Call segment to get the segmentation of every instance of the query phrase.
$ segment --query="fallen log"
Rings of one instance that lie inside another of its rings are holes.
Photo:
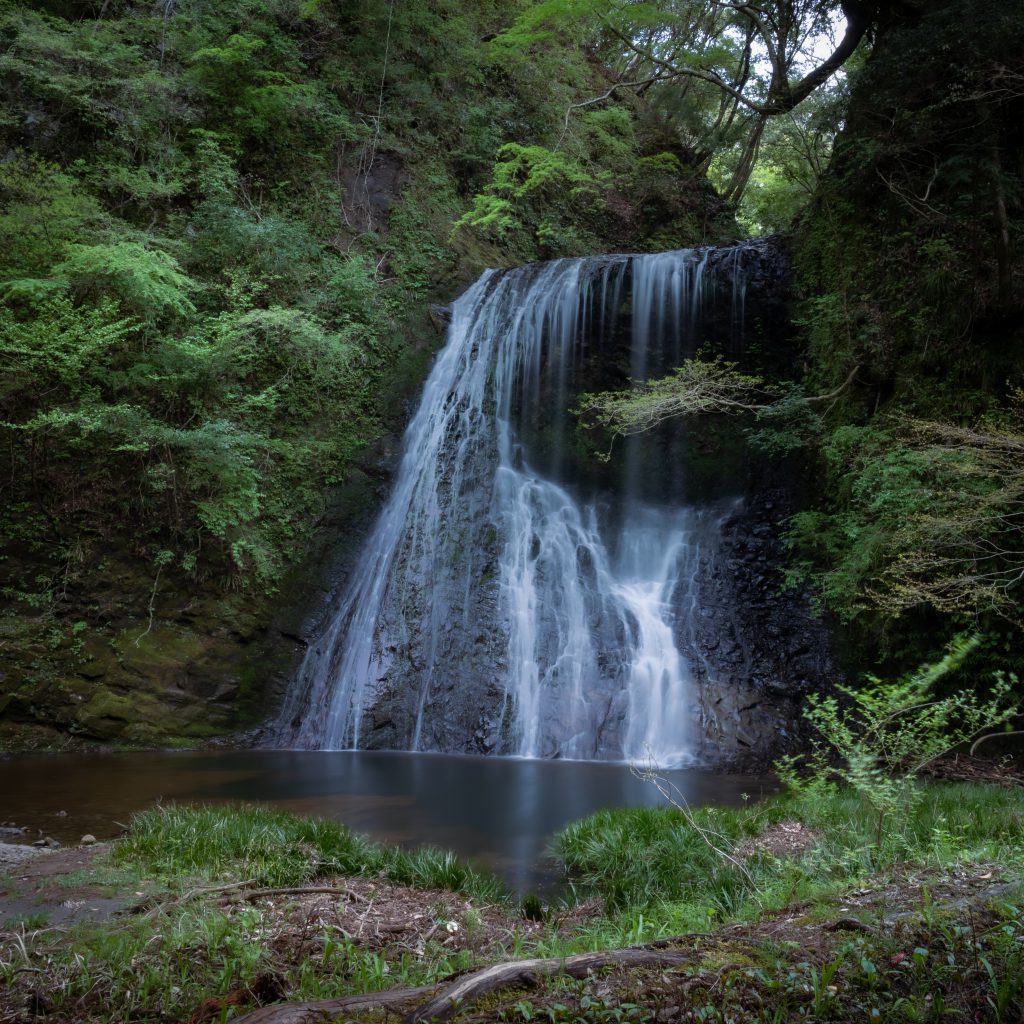
[[[534,986],[538,978],[564,974],[577,978],[585,977],[594,970],[611,967],[675,966],[692,960],[691,954],[647,947],[629,947],[622,949],[579,954],[565,958],[531,959],[500,964],[463,976],[403,1018],[402,1024],[422,1024],[429,1021],[443,1022],[465,1005],[488,993],[502,988]]]
[[[355,1012],[391,1006],[419,999],[435,991],[436,985],[416,988],[393,989],[374,993],[367,993],[343,998],[296,1003],[278,1003],[265,1006],[235,1019],[234,1024],[324,1024]]]
[[[433,996],[406,1014],[401,1024],[422,1024],[445,1021],[459,1010],[492,991],[505,988],[533,987],[540,978],[563,974],[579,979],[602,968],[626,967],[673,966],[692,961],[692,954],[667,949],[668,942],[664,940],[650,945],[579,954],[563,958],[529,959],[498,964],[460,977],[438,990],[437,986],[389,990],[338,999],[294,1004],[283,1003],[267,1006],[236,1019],[235,1024],[324,1024],[350,1013],[411,1002],[429,993]]]

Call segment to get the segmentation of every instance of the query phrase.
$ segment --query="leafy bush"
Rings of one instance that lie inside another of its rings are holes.
[[[898,812],[906,813],[922,796],[917,780],[922,770],[937,758],[980,733],[1006,723],[1018,713],[1012,696],[1012,680],[1002,675],[997,676],[987,696],[966,689],[942,695],[936,692],[936,685],[959,666],[981,644],[980,636],[954,639],[943,658],[893,682],[871,676],[858,687],[836,687],[840,696],[810,694],[804,716],[823,739],[809,759],[810,778],[802,778],[794,769],[798,759],[789,757],[778,767],[790,788],[829,791],[831,777],[838,777],[871,806],[877,816],[876,834],[879,838],[886,818]]]

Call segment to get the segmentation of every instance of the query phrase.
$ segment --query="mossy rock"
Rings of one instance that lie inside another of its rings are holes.
[[[130,696],[102,688],[97,691],[89,702],[81,708],[77,719],[89,733],[103,739],[115,738],[123,732],[126,725],[141,715],[144,706],[137,696]]]
[[[201,658],[204,652],[203,638],[190,630],[161,624],[140,631],[126,629],[115,642],[121,667],[148,680],[162,680],[183,674],[191,664]]]

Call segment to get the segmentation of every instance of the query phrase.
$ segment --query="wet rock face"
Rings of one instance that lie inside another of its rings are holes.
[[[495,529],[484,508],[479,507],[480,497],[488,492],[470,488],[458,507],[444,511],[449,521],[459,524],[453,532],[458,550],[451,553],[451,571],[435,576],[413,572],[407,576],[408,562],[416,557],[409,543],[403,548],[396,570],[397,578],[416,579],[415,585],[391,589],[382,609],[377,643],[381,657],[378,676],[367,699],[361,745],[369,748],[488,753],[500,744],[500,713],[507,662],[504,635],[498,626],[501,612]],[[471,608],[466,606],[465,595],[470,589],[474,597]]]
[[[378,152],[368,167],[356,166],[343,170],[339,181],[344,191],[343,213],[348,223],[358,225],[368,231],[380,231],[386,228],[390,211],[410,177],[399,155],[387,152]]]
[[[237,727],[240,722],[257,720],[259,705],[252,668],[239,662],[248,654],[256,659],[260,641],[247,641],[227,632],[191,628],[179,622],[155,624],[138,642],[146,624],[118,631],[93,629],[77,657],[53,668],[38,669],[19,661],[0,675],[0,749],[30,749],[54,744],[78,746],[112,742],[142,745],[189,745]]]
[[[609,758],[633,757],[658,730],[649,724],[638,740],[635,671],[670,662],[642,643],[643,616],[655,606],[622,604],[635,580],[617,563],[640,518],[676,507],[689,525],[665,624],[693,682],[686,704],[663,696],[654,715],[688,730],[691,750],[705,763],[755,767],[792,743],[798,728],[800,696],[833,675],[826,632],[801,595],[780,593],[784,554],[777,532],[791,510],[784,490],[752,480],[738,426],[628,443],[622,467],[596,471],[584,447],[568,445],[573,395],[600,382],[600,373],[627,373],[638,357],[634,339],[643,337],[641,360],[656,374],[688,355],[681,326],[741,360],[746,343],[774,344],[786,330],[785,265],[773,242],[687,256],[654,257],[644,265],[619,256],[581,262],[580,284],[555,293],[554,266],[526,269],[523,294],[540,281],[539,299],[559,309],[560,339],[528,375],[512,404],[516,441],[504,439],[483,381],[506,356],[477,357],[478,348],[509,334],[510,312],[491,311],[484,285],[473,316],[493,318],[489,335],[469,334],[443,358],[465,361],[428,383],[419,429],[393,485],[406,510],[389,521],[397,499],[390,499],[365,548],[372,557],[346,575],[356,587],[338,587],[323,629],[308,631],[313,647],[272,739],[291,745]],[[529,609],[529,644],[520,650],[511,600],[515,565],[530,566]],[[531,693],[515,683],[516,673],[532,663],[541,668],[542,684]],[[597,540],[597,532],[622,530],[618,554]],[[522,712],[532,699],[540,728],[529,737]],[[652,288],[684,278],[679,291],[652,300]],[[693,486],[698,457],[715,487]],[[521,488],[517,506],[498,479]],[[677,338],[670,350],[659,325],[667,325]],[[592,304],[596,296],[616,296],[608,307]],[[591,644],[566,643],[588,630]],[[547,483],[537,466],[549,467],[556,483]]]
[[[779,538],[783,523],[795,509],[792,495],[783,487],[756,487],[722,522],[719,549],[706,561],[699,589],[701,608],[694,640],[700,709],[700,755],[705,761],[752,769],[766,767],[774,757],[800,744],[803,739],[801,708],[806,693],[824,690],[843,677],[833,654],[829,627],[815,614],[805,592],[781,589],[787,556]]]

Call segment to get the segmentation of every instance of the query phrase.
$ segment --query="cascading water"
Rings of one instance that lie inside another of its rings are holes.
[[[570,411],[578,393],[666,372],[700,346],[716,323],[721,346],[734,348],[743,332],[743,247],[567,260],[484,274],[453,306],[451,327],[407,434],[397,480],[328,627],[307,653],[280,722],[282,745],[332,749],[478,750],[530,757],[651,759],[665,767],[692,761],[698,712],[692,676],[698,654],[687,647],[702,562],[715,545],[717,513],[679,500],[685,488],[680,430],[643,443],[629,440],[613,468],[604,467],[581,447]]]

